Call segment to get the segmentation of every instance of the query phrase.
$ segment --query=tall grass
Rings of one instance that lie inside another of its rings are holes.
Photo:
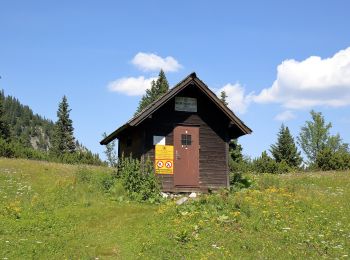
[[[240,187],[240,191],[232,192],[224,190],[214,194],[203,194],[198,198],[178,206],[171,200],[158,204],[140,203],[130,200],[120,178],[115,176],[115,171],[105,167],[77,166],[43,162],[0,158],[0,258],[17,259],[90,259],[94,258],[105,259],[243,259],[266,258],[270,259],[345,258],[350,255],[350,208],[348,204],[350,197],[350,172],[319,172],[283,175],[261,175],[241,176],[245,179],[251,180],[248,188]]]

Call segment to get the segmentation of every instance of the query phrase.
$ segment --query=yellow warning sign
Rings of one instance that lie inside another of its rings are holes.
[[[174,151],[174,147],[170,145],[156,145],[155,148],[155,172],[158,174],[173,174],[173,163]]]

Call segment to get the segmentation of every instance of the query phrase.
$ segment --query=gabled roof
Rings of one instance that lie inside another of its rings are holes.
[[[200,80],[196,75],[197,74],[193,72],[176,85],[166,93],[143,109],[140,113],[137,114],[126,123],[117,129],[105,138],[100,142],[101,145],[105,145],[117,138],[118,134],[130,127],[139,125],[141,123],[167,102],[175,96],[181,91],[192,83],[193,83],[215,103],[236,126],[242,131],[242,135],[249,134],[253,131],[248,127],[225,105],[222,102],[208,87],[205,83]]]

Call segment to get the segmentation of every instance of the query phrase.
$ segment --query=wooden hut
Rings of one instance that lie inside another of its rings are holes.
[[[131,155],[135,158],[150,158],[155,164],[155,169],[161,181],[163,191],[178,192],[201,191],[208,191],[208,189],[216,189],[229,186],[229,169],[228,165],[229,155],[229,144],[230,140],[252,132],[196,75],[192,73],[161,97],[101,141],[102,146],[118,138],[118,157]]]

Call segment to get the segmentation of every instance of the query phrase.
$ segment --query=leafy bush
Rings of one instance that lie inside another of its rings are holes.
[[[0,157],[17,158],[35,159],[38,160],[48,160],[49,158],[47,154],[41,151],[30,148],[25,147],[19,143],[14,141],[10,142],[5,141],[5,140],[0,138]]]
[[[231,157],[229,161],[229,166],[230,172],[248,173],[253,171],[252,162],[250,158],[248,157],[244,157],[240,160],[233,160]]]
[[[320,169],[321,170],[345,170],[350,169],[350,155],[347,151],[339,150],[334,152],[329,148],[325,148],[319,152],[316,158],[316,168]]]
[[[142,161],[129,157],[125,158],[121,158],[118,163],[118,175],[121,178],[123,185],[127,192],[130,198],[139,201],[144,201],[155,202],[160,200],[160,188],[159,181],[154,172],[153,165],[150,160]]]
[[[241,173],[243,172],[237,171],[235,172],[231,172],[229,176],[230,186],[231,190],[233,191],[237,191],[241,189],[250,187],[252,182],[250,182],[252,181]]]
[[[254,172],[259,173],[264,173],[281,174],[291,172],[292,168],[288,166],[288,165],[283,159],[282,161],[277,163],[274,159],[273,159],[264,151],[261,156],[254,160],[253,161],[253,168]]]

